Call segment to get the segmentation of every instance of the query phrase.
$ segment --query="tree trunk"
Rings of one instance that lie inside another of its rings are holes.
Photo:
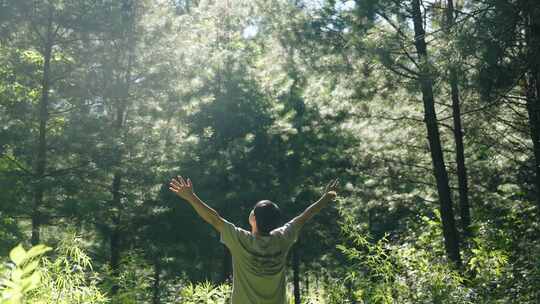
[[[452,95],[452,107],[453,111],[454,133],[456,148],[456,156],[457,170],[459,189],[460,212],[461,224],[464,236],[468,238],[472,235],[471,226],[470,206],[468,196],[468,187],[467,172],[465,162],[463,136],[460,114],[459,96],[459,92],[457,84],[457,74],[454,68],[451,68],[450,72],[450,76]]]
[[[39,132],[37,144],[37,149],[35,159],[35,168],[34,175],[38,182],[35,186],[33,196],[32,226],[31,245],[37,245],[40,241],[40,233],[41,217],[42,217],[40,209],[43,202],[44,190],[42,183],[45,173],[47,161],[47,137],[46,139],[48,118],[49,114],[48,111],[50,84],[50,63],[52,55],[53,44],[52,21],[52,10],[51,10],[48,21],[47,32],[47,41],[46,39],[43,52],[44,60],[43,67],[42,90],[39,108]]]
[[[349,303],[354,304],[356,304],[356,301],[352,284],[351,280],[346,280],[347,297],[349,301]]]
[[[536,202],[538,212],[540,212],[540,83],[540,64],[538,61],[539,54],[538,49],[540,46],[538,35],[540,34],[539,26],[535,20],[537,8],[533,4],[525,13],[527,17],[526,32],[528,70],[526,74],[526,85],[525,89],[527,112],[528,110],[530,134],[533,145],[533,151],[535,159],[535,174]]]
[[[528,73],[527,78],[527,93],[526,100],[529,119],[530,135],[533,142],[533,148],[535,160],[535,173],[536,201],[538,213],[540,210],[540,101],[538,95],[539,78],[538,75],[534,78],[533,73]],[[536,93],[532,92],[536,91]]]
[[[112,187],[112,193],[113,197],[112,204],[115,210],[112,212],[116,213],[112,215],[112,224],[110,238],[110,265],[113,278],[113,284],[111,288],[111,294],[112,296],[116,295],[119,289],[117,282],[119,276],[119,272],[121,248],[120,216],[119,212],[121,200],[120,191],[121,181],[121,177],[119,173],[115,173],[113,180]]]
[[[432,78],[431,78],[428,66],[427,48],[425,40],[425,32],[423,26],[423,21],[419,0],[412,0],[412,12],[415,35],[415,46],[418,53],[419,62],[421,66],[420,77],[420,83],[424,107],[424,116],[432,161],[437,187],[439,197],[445,247],[449,259],[454,262],[456,266],[461,267],[461,258],[459,248],[459,241],[453,211],[452,201],[447,172],[445,166],[434,103]]]
[[[305,280],[304,293],[305,295],[309,295],[309,273],[306,272],[305,276]]]
[[[114,282],[110,292],[112,296],[116,295],[119,289],[118,285],[116,282],[119,276],[120,259],[121,251],[121,221],[120,217],[121,209],[121,186],[122,178],[121,173],[118,171],[114,173],[111,189],[112,197],[112,213],[111,217],[112,221],[110,229],[110,265]],[[126,107],[121,103],[117,109],[117,114],[114,126],[114,131],[120,134],[123,127],[123,124]],[[115,162],[120,165],[122,156],[122,151],[118,150],[115,156]]]
[[[118,229],[114,228],[111,230],[110,243],[110,265],[113,278],[113,283],[111,289],[111,295],[114,296],[118,293],[119,287],[117,281],[119,277],[120,255],[120,234]]]
[[[223,269],[221,281],[223,283],[230,280],[232,258],[228,248],[224,245],[223,246]]]
[[[467,172],[465,164],[463,137],[460,106],[459,92],[457,72],[455,67],[451,66],[450,69],[450,79],[452,103],[453,117],[454,136],[456,148],[456,154],[457,172],[459,192],[459,200],[461,224],[464,237],[469,238],[472,233],[470,227],[471,223],[470,208],[468,196],[468,189]],[[447,23],[448,30],[449,32],[454,23],[454,9],[453,0],[447,0]]]
[[[154,272],[153,293],[152,303],[155,304],[160,304],[160,278],[161,266],[159,258],[155,258],[157,259],[154,262]]]
[[[111,259],[110,262],[114,283],[111,289],[111,294],[112,296],[116,295],[119,289],[117,282],[119,276],[122,245],[121,211],[122,210],[121,201],[121,189],[122,175],[118,168],[113,177],[112,187],[111,190],[113,198],[112,199],[112,222],[110,242]],[[130,49],[124,81],[125,86],[124,97],[123,99],[119,100],[116,106],[116,116],[113,125],[113,132],[117,132],[116,134],[118,138],[122,138],[122,133],[124,129],[130,90],[132,63],[133,65],[133,50]],[[115,157],[115,165],[120,167],[123,157],[123,151],[121,147],[114,147],[117,149]],[[128,46],[132,47],[129,41],[130,36],[128,36]]]
[[[298,244],[296,244],[293,249],[292,256],[293,280],[294,302],[296,304],[301,304],[300,285],[300,277],[299,273],[300,269],[300,258],[298,250]]]
[[[370,235],[373,235],[374,233],[374,219],[373,221],[375,211],[374,210],[373,208],[369,208],[367,212],[368,214],[367,223],[368,227],[368,231]]]

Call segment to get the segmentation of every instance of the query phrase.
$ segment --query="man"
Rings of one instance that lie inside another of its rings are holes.
[[[264,200],[257,203],[249,215],[249,221],[251,228],[251,232],[237,227],[223,218],[213,209],[200,200],[194,192],[191,180],[180,176],[171,180],[169,189],[188,202],[203,219],[214,227],[220,234],[221,240],[230,250],[233,263],[233,283],[231,304],[287,304],[286,289],[285,269],[287,253],[298,237],[299,232],[303,225],[330,202],[335,200],[338,180],[334,179],[327,185],[321,198],[310,206],[302,213],[279,228],[281,213],[278,206],[270,201]]]

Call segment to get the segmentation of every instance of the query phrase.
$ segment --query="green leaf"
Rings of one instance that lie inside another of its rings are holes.
[[[3,280],[2,283],[3,286],[4,284],[4,287],[9,287],[7,288],[13,289],[17,288],[18,284],[15,283],[9,280]]]
[[[11,260],[17,265],[21,265],[24,261],[26,258],[26,252],[20,243],[19,245],[14,248],[11,250],[9,255]]]
[[[38,287],[41,281],[41,274],[39,271],[35,271],[29,278],[25,280],[23,287],[23,292],[25,293]]]
[[[37,267],[39,263],[39,260],[36,260],[29,263],[24,267],[22,271],[23,271],[23,276],[26,276],[33,272]]]
[[[18,268],[14,270],[13,271],[11,275],[11,280],[16,283],[20,281],[22,281],[21,280],[23,273],[21,270],[21,269]]]
[[[27,259],[31,259],[35,257],[39,256],[53,249],[44,245],[41,244],[39,245],[34,246],[27,252],[26,257]]]
[[[8,294],[3,296],[7,296],[7,299],[0,303],[5,304],[22,304],[22,294],[19,292],[13,292],[12,296]]]

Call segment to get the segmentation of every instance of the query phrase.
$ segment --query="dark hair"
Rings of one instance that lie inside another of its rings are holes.
[[[256,219],[256,223],[258,231],[262,234],[267,234],[274,229],[280,226],[281,220],[281,212],[278,206],[274,203],[268,200],[262,200],[255,204],[253,211]]]

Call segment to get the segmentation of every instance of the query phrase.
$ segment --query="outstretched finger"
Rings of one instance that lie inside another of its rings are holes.
[[[192,183],[190,178],[187,178],[187,185],[188,187],[192,187]]]
[[[178,191],[178,189],[173,187],[169,187],[169,191],[170,190],[175,193],[179,192]]]
[[[337,179],[333,179],[329,184],[327,187],[327,191],[334,191],[336,187],[337,183]]]
[[[334,186],[336,181],[335,177],[334,179],[332,179],[329,183],[328,187],[330,188]]]
[[[332,187],[335,189],[335,187],[336,189],[339,183],[339,178],[336,178]]]
[[[169,182],[169,188],[174,188],[172,189],[178,190],[180,188],[177,184],[176,186],[172,181],[170,184]]]
[[[174,179],[172,179],[170,184],[175,186],[176,187],[181,187],[181,185],[178,180],[173,178]]]
[[[330,188],[331,190],[332,185],[334,181],[335,180],[331,180],[326,186],[325,189],[329,190]]]

